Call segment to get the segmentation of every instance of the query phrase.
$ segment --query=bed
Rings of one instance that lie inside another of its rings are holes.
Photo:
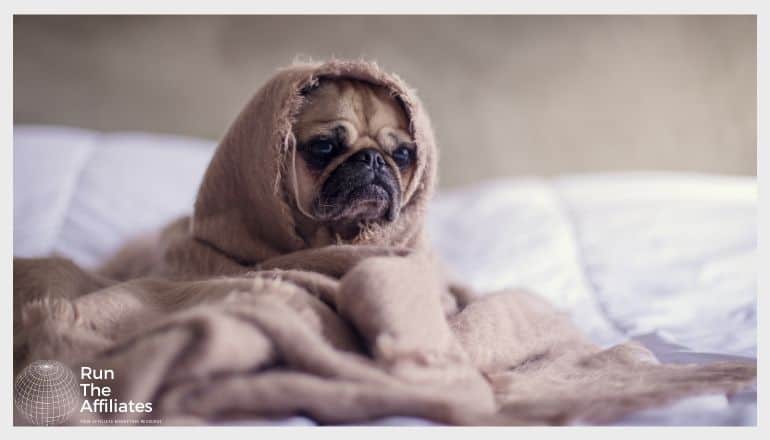
[[[561,176],[557,178],[522,177],[490,180],[466,187],[441,190],[429,210],[428,230],[435,247],[451,270],[483,293],[516,286],[538,293],[569,314],[595,342],[605,347],[627,339],[640,340],[665,362],[709,362],[728,359],[756,359],[757,178],[686,173],[636,172]],[[154,229],[190,211],[200,179],[216,144],[211,141],[150,133],[103,133],[66,127],[17,125],[14,130],[14,256],[21,257],[63,255],[86,267],[93,267],[129,238]],[[687,399],[667,407],[637,413],[618,421],[618,425],[756,425],[756,388],[728,397],[715,395]],[[424,420],[396,417],[371,422],[388,425],[432,424]],[[269,423],[307,425],[314,422],[301,416]]]

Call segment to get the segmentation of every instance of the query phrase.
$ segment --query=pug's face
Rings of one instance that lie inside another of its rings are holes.
[[[335,232],[344,235],[354,233],[356,229],[369,222],[391,222],[397,219],[400,210],[402,193],[413,176],[416,162],[416,147],[408,132],[408,120],[401,106],[384,88],[359,81],[326,79],[305,95],[306,100],[293,127],[297,148],[295,167],[298,203],[304,214],[332,227]]]

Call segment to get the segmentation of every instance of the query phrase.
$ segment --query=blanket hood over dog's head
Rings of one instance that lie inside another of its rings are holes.
[[[423,245],[422,232],[425,208],[436,182],[437,151],[429,119],[415,93],[397,76],[383,72],[376,64],[370,62],[333,60],[323,63],[296,64],[281,70],[259,89],[234,122],[219,145],[203,179],[195,204],[192,226],[192,236],[242,262],[255,263],[274,256],[311,247],[296,231],[297,217],[303,215],[297,208],[294,166],[296,143],[292,130],[292,124],[303,103],[303,93],[317,85],[320,80],[337,78],[359,80],[386,88],[402,106],[409,120],[409,130],[417,147],[417,162],[414,176],[403,192],[400,214],[394,222],[372,225],[347,243],[417,248]]]

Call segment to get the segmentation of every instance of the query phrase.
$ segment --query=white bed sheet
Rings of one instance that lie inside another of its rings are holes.
[[[570,314],[595,342],[607,346],[632,337],[647,344],[664,362],[704,362],[734,358],[756,358],[756,213],[757,187],[755,178],[673,173],[624,173],[562,177],[557,179],[525,178],[499,180],[441,192],[431,207],[427,224],[433,243],[455,274],[482,292],[518,286],[542,295]],[[132,236],[157,228],[169,220],[190,211],[194,195],[214,146],[213,142],[175,136],[139,133],[99,133],[85,130],[45,126],[16,126],[14,130],[14,256],[65,255],[90,268]],[[756,425],[756,390],[748,390],[728,400],[723,396],[707,396],[684,400],[670,407],[637,413],[617,424],[668,425]],[[379,424],[431,424],[419,419],[400,417],[374,421]],[[296,417],[276,423],[289,424],[312,424],[308,419]]]

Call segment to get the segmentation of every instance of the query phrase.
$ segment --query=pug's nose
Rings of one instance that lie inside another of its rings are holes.
[[[371,168],[375,170],[379,170],[385,166],[385,161],[384,159],[378,150],[371,148],[367,148],[360,151],[354,155],[352,159],[357,162],[362,162],[366,164]]]

